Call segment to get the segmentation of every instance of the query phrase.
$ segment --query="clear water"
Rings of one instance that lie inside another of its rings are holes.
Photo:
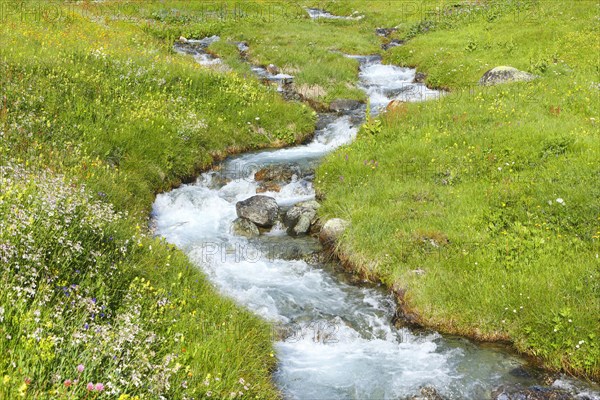
[[[286,333],[276,345],[279,365],[274,379],[288,399],[403,399],[418,394],[421,387],[431,386],[448,399],[487,399],[495,387],[506,383],[539,384],[534,378],[514,376],[513,370],[524,365],[523,359],[491,346],[479,346],[462,339],[444,337],[436,333],[421,333],[395,328],[391,322],[395,309],[394,299],[380,288],[350,285],[343,276],[324,265],[275,256],[267,248],[272,244],[279,250],[316,240],[311,238],[297,239],[288,237],[280,226],[252,241],[231,234],[231,223],[236,217],[235,203],[256,194],[257,184],[253,178],[255,171],[269,164],[295,164],[309,170],[327,153],[354,139],[358,128],[348,116],[341,116],[317,133],[313,141],[303,146],[245,154],[225,161],[218,170],[203,174],[196,182],[158,196],[153,207],[153,216],[157,234],[184,250],[224,293],[281,328]],[[417,101],[436,97],[440,94],[412,82],[414,70],[383,65],[375,58],[355,57],[362,62],[360,74],[361,86],[369,95],[373,106],[382,107],[394,98]],[[310,179],[301,174],[277,193],[264,193],[274,197],[282,207],[315,197]],[[581,392],[579,383],[565,379],[556,384]]]

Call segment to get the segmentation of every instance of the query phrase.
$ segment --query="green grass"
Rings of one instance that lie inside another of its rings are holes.
[[[177,250],[147,235],[148,214],[155,194],[178,184],[228,154],[268,146],[279,146],[303,141],[313,130],[314,114],[308,106],[285,103],[274,90],[233,72],[217,73],[197,65],[192,58],[173,53],[170,44],[149,34],[145,25],[134,18],[124,21],[96,15],[77,6],[69,7],[63,19],[52,21],[15,17],[0,24],[0,112],[2,184],[0,195],[2,266],[0,273],[0,398],[31,398],[154,398],[229,397],[232,392],[239,397],[278,398],[269,373],[274,367],[271,326],[217,294],[205,277]],[[104,384],[104,391],[86,394],[88,382]],[[83,373],[76,370],[79,363],[85,367]]]
[[[341,98],[366,99],[356,87],[358,64],[339,53],[382,54],[375,27],[398,27],[391,37],[411,40],[385,54],[386,62],[419,67],[430,85],[452,90],[439,102],[412,104],[365,127],[356,143],[333,154],[318,172],[317,189],[327,197],[321,215],[351,219],[353,225],[338,249],[358,271],[405,293],[405,308],[418,314],[422,324],[483,339],[511,339],[520,351],[539,356],[545,366],[599,379],[600,344],[599,194],[598,7],[594,2],[485,2],[454,8],[454,2],[335,1],[290,3],[244,2],[245,17],[211,15],[216,2],[156,1],[63,4],[69,10],[58,19],[13,16],[0,22],[0,135],[1,184],[0,351],[0,397],[61,398],[85,396],[87,382],[104,383],[105,391],[92,393],[100,398],[204,397],[209,391],[216,399],[242,391],[244,397],[277,398],[270,376],[274,363],[269,326],[216,293],[203,275],[177,250],[147,235],[147,216],[156,193],[173,187],[231,152],[302,142],[314,127],[314,112],[300,103],[284,103],[275,91],[255,81],[231,41],[248,41],[248,60],[257,65],[275,64],[295,77],[296,90],[320,104]],[[223,39],[210,47],[232,68],[230,72],[212,71],[171,50],[178,36],[197,38],[215,34]],[[507,64],[539,75],[535,82],[482,89],[475,83],[488,68]],[[301,6],[313,5],[340,15],[362,14],[365,18],[352,21],[310,20]],[[239,1],[221,0],[218,9],[231,10]],[[59,194],[63,200],[51,215],[47,212]],[[146,385],[135,385],[140,374]]]
[[[519,350],[539,357],[549,369],[562,369],[595,379],[600,378],[600,262],[598,258],[600,229],[600,145],[598,6],[592,2],[563,3],[542,1],[535,9],[535,23],[524,24],[498,2],[493,19],[487,11],[463,20],[438,19],[428,33],[417,33],[406,45],[392,50],[386,59],[396,64],[416,66],[427,74],[429,84],[453,90],[440,101],[410,106],[382,116],[380,129],[372,122],[355,143],[331,155],[317,173],[317,187],[326,197],[322,217],[343,217],[353,222],[338,251],[361,273],[383,282],[403,293],[406,310],[417,314],[420,322],[444,331],[487,339],[511,339]],[[483,73],[496,65],[510,65],[540,76],[535,82],[509,84],[492,88],[479,88],[476,83]],[[425,275],[414,274],[415,269],[425,270]]]

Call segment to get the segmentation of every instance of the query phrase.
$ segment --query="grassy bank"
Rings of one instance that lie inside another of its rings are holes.
[[[509,339],[521,351],[539,357],[547,368],[565,370],[596,379],[600,379],[600,243],[600,164],[599,40],[599,8],[594,2],[533,2],[518,14],[509,1],[459,8],[453,13],[434,14],[415,25],[402,25],[396,35],[411,40],[385,55],[389,63],[415,66],[428,74],[428,84],[453,90],[440,101],[426,104],[409,104],[381,117],[369,130],[364,129],[356,142],[330,156],[318,172],[317,187],[326,197],[322,216],[346,218],[353,223],[338,249],[361,273],[379,279],[400,292],[406,310],[415,314],[418,322],[446,331],[487,339]],[[534,82],[508,84],[492,88],[481,88],[476,83],[486,70],[499,65],[509,65],[538,75]]]
[[[270,326],[220,296],[179,251],[147,234],[147,215],[156,192],[165,190],[231,151],[300,142],[313,130],[313,111],[299,104],[285,104],[274,91],[232,72],[212,72],[171,51],[171,45],[150,34],[136,7],[121,19],[118,8],[88,9],[94,5],[53,2],[51,11],[61,10],[57,18],[44,17],[39,1],[23,3],[32,13],[4,14],[0,28],[0,141],[0,222],[0,353],[0,398],[132,398],[278,397],[269,377],[274,364]]]
[[[398,26],[391,37],[410,41],[386,54],[387,61],[424,70],[429,84],[453,90],[438,103],[407,105],[364,132],[356,143],[332,155],[318,172],[317,187],[327,197],[321,214],[351,219],[353,225],[339,248],[360,271],[405,293],[406,308],[418,314],[420,322],[445,330],[488,339],[512,339],[520,350],[541,357],[546,366],[598,378],[600,360],[599,203],[598,7],[592,2],[481,2],[479,7],[438,2],[345,1],[285,3],[243,2],[247,15],[233,19],[231,12],[240,1],[200,2],[158,1],[57,2],[62,13],[43,15],[42,2],[24,2],[30,12],[4,12],[0,25],[0,215],[0,352],[0,398],[127,398],[277,397],[269,376],[274,364],[269,326],[221,297],[179,251],[147,235],[147,216],[155,193],[170,188],[229,152],[302,141],[313,128],[313,111],[296,103],[284,103],[275,92],[252,80],[232,41],[248,41],[248,60],[259,65],[275,64],[296,77],[296,91],[324,103],[338,97],[365,99],[356,88],[358,64],[339,53],[377,53],[385,40],[374,35],[374,28]],[[233,72],[211,71],[172,51],[170,44],[180,36],[198,38],[215,34],[223,38],[210,48],[224,58]],[[475,82],[488,68],[506,63],[540,76],[530,84],[514,84],[483,90]],[[310,20],[301,5],[317,5],[340,15],[365,15],[359,20]]]

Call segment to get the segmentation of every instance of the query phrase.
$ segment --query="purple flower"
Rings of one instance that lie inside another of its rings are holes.
[[[83,372],[85,368],[83,364],[79,364],[76,368],[79,373],[82,373]]]
[[[100,392],[104,390],[104,385],[101,383],[96,383],[95,388],[95,390]]]
[[[93,383],[91,382],[89,382],[86,387],[88,391],[93,391],[95,387]]]

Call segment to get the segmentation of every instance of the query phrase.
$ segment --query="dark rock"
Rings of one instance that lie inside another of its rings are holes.
[[[526,72],[521,71],[515,68],[507,66],[500,66],[492,69],[486,72],[482,77],[479,82],[480,85],[485,86],[490,86],[499,84],[503,83],[521,81],[530,81],[536,78],[535,75],[530,74]]]
[[[554,388],[538,386],[526,387],[522,387],[517,385],[513,386],[505,385],[507,386],[501,386],[492,392],[492,400],[574,400],[575,398],[569,393],[563,390]]]
[[[245,237],[250,238],[256,237],[260,235],[260,232],[258,228],[254,223],[247,219],[243,218],[238,218],[232,222],[232,233],[236,235]]]
[[[316,123],[316,130],[320,130],[324,129],[330,124],[336,121],[338,117],[336,114],[331,113],[327,113],[325,114],[319,114]]]
[[[260,242],[255,243],[262,254],[272,260],[276,259],[291,260],[305,259],[306,260],[317,260],[322,250],[320,243],[309,236],[301,236],[292,238],[288,236],[274,236],[262,235]]]
[[[388,98],[394,98],[408,92],[409,93],[413,91],[418,90],[413,84],[406,83],[406,84],[401,85],[401,87],[390,89],[384,89],[383,92]]]
[[[317,221],[317,211],[320,205],[317,201],[308,201],[306,202],[298,203],[288,210],[284,217],[284,223],[288,230],[288,234],[295,236],[307,234]]]
[[[532,376],[526,369],[521,366],[516,368],[515,368],[510,371],[509,372],[510,375],[521,378],[532,378]]]
[[[257,195],[243,201],[238,202],[236,205],[236,210],[238,217],[247,219],[260,227],[270,227],[274,225],[278,217],[279,211],[279,206],[274,198],[262,195]]]
[[[392,33],[397,31],[397,29],[395,28],[376,28],[375,31],[378,36],[387,37]]]
[[[424,83],[426,78],[426,74],[421,72],[417,72],[415,75],[413,82],[416,83]]]
[[[383,50],[388,50],[391,48],[400,46],[404,44],[405,42],[405,41],[397,39],[394,39],[389,42],[384,44],[381,46]]]
[[[267,72],[273,75],[275,75],[279,74],[279,68],[273,64],[269,64],[266,68]]]
[[[336,99],[330,103],[330,110],[337,112],[343,112],[352,111],[358,109],[362,106],[361,102],[357,100],[345,99]]]

